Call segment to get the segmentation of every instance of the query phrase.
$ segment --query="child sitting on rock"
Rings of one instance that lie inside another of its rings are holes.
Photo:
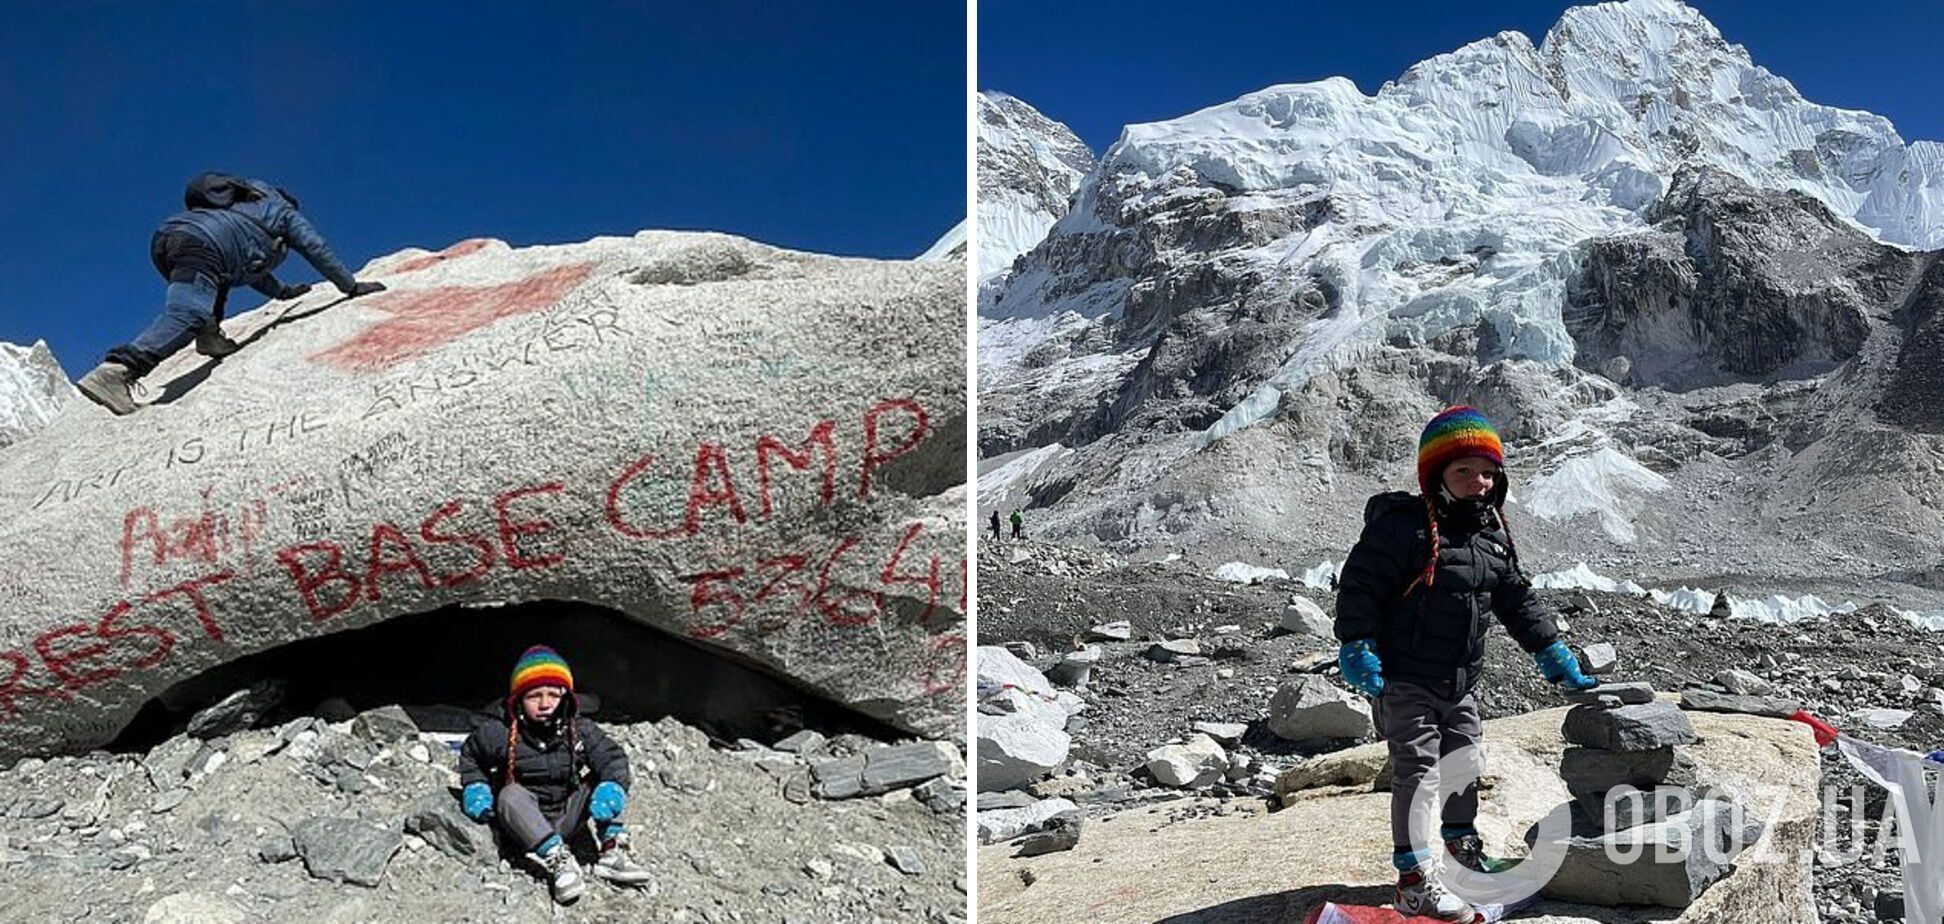
[[[1391,491],[1368,499],[1364,530],[1342,567],[1334,632],[1343,643],[1338,660],[1346,683],[1374,699],[1373,716],[1378,733],[1386,740],[1395,771],[1391,809],[1397,910],[1451,921],[1472,922],[1476,911],[1442,884],[1432,851],[1413,839],[1411,806],[1435,798],[1435,790],[1419,794],[1419,784],[1441,757],[1479,743],[1483,725],[1472,691],[1484,666],[1485,638],[1494,614],[1549,681],[1579,691],[1598,684],[1584,674],[1521,570],[1502,508],[1508,493],[1500,438],[1483,415],[1472,407],[1454,406],[1435,416],[1420,437],[1417,466],[1420,495]],[[1441,808],[1441,837],[1452,856],[1468,868],[1494,872],[1497,862],[1485,858],[1475,826],[1479,795],[1474,781]]]
[[[621,820],[631,775],[625,752],[593,721],[579,715],[569,665],[551,648],[536,645],[524,652],[513,670],[504,721],[484,720],[463,743],[459,758],[463,811],[476,822],[495,817],[501,831],[549,873],[552,896],[563,905],[578,900],[586,887],[570,845],[592,820],[597,829],[599,856],[593,874],[621,885],[646,884],[650,873],[631,859]]]

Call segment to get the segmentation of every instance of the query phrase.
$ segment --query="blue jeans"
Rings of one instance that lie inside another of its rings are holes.
[[[152,261],[168,281],[163,312],[133,342],[110,349],[106,359],[128,366],[134,378],[145,375],[164,359],[192,341],[202,326],[220,323],[229,286],[218,281],[222,276],[220,256],[204,242],[183,233],[158,233],[152,241]]]

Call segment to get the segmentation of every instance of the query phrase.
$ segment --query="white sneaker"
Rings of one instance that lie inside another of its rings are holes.
[[[1395,909],[1407,915],[1423,915],[1460,924],[1469,924],[1477,918],[1475,910],[1467,903],[1446,889],[1434,874],[1428,873],[1424,867],[1400,874],[1396,889]]]
[[[585,893],[585,882],[580,865],[563,841],[550,853],[544,856],[529,853],[528,857],[542,867],[550,877],[549,885],[553,899],[557,904],[566,905],[575,902]]]
[[[606,842],[599,857],[590,871],[597,877],[622,886],[641,886],[649,883],[652,878],[650,871],[633,860],[628,850],[628,843],[624,835]]]

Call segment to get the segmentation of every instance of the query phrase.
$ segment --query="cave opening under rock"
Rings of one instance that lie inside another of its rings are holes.
[[[150,700],[109,746],[114,751],[144,751],[184,730],[194,714],[236,691],[265,683],[282,686],[278,703],[253,724],[263,728],[309,714],[335,720],[384,705],[402,705],[425,732],[467,733],[476,716],[501,714],[513,663],[528,646],[545,643],[559,652],[572,669],[583,713],[604,723],[630,723],[672,717],[727,742],[743,737],[770,744],[806,727],[828,735],[857,732],[882,741],[907,736],[870,717],[811,692],[735,653],[701,645],[596,604],[548,600],[495,606],[451,606],[277,646],[210,669],[175,684]]]

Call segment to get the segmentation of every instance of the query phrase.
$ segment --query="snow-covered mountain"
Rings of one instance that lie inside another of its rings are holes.
[[[953,259],[963,259],[965,255],[967,222],[961,221],[943,235],[926,250],[914,259],[922,261],[937,261]]]
[[[1129,126],[1075,193],[1072,210],[980,298],[981,497],[1030,502],[1040,534],[1305,567],[1290,554],[1342,555],[1371,490],[1409,486],[1417,429],[1446,402],[1481,405],[1513,443],[1513,489],[1520,541],[1568,568],[1574,555],[1626,576],[1909,572],[1944,553],[1944,391],[1934,367],[1943,302],[1944,148],[1935,142],[1906,143],[1883,117],[1814,104],[1675,0],[1629,0],[1568,10],[1539,45],[1510,31],[1417,64],[1369,97],[1344,78],[1277,86],[1167,122]]]
[[[0,341],[0,449],[12,445],[39,431],[57,412],[64,401],[76,394],[59,363],[43,341],[38,341],[30,348]]]
[[[984,90],[978,96],[979,124],[977,145],[979,248],[979,280],[985,280],[1007,270],[1015,257],[1036,245],[1068,208],[1069,201],[1080,180],[1094,167],[1094,155],[1071,130],[1010,95]]]

